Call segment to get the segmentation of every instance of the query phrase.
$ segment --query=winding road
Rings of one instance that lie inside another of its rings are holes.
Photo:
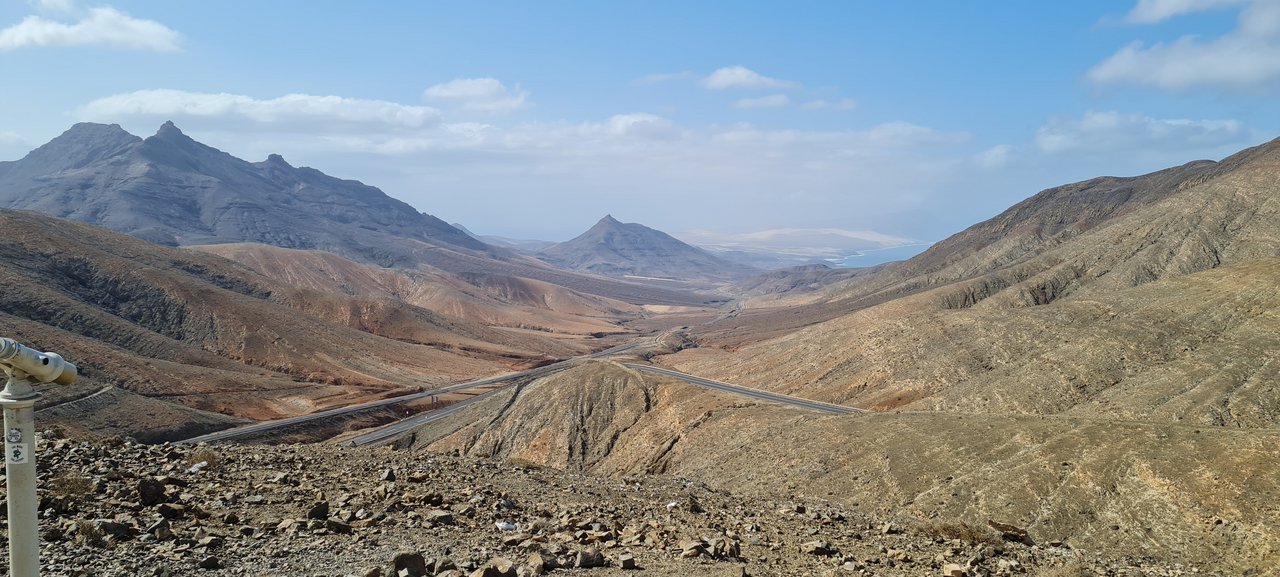
[[[183,444],[210,443],[263,434],[275,430],[323,419],[328,419],[428,398],[432,396],[501,384],[503,385],[460,402],[405,418],[343,441],[346,445],[365,446],[382,442],[432,422],[443,419],[505,389],[518,380],[537,378],[567,369],[583,359],[600,358],[627,353],[648,343],[648,341],[614,347],[591,354],[556,362],[538,368],[461,383],[413,394],[277,420],[257,423],[195,437],[178,442]],[[633,363],[621,363],[626,367],[644,373],[674,378],[699,387],[737,395],[752,399],[831,414],[867,413],[862,409],[827,403],[726,383],[656,366]]]

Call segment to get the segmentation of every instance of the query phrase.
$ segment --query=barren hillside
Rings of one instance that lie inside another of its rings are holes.
[[[1071,548],[1131,559],[1131,566],[1155,571],[1159,564],[1177,562],[1209,572],[1271,574],[1280,558],[1280,531],[1272,498],[1280,488],[1273,476],[1255,474],[1280,465],[1280,436],[1276,432],[1069,417],[1028,417],[927,413],[820,416],[797,410],[747,403],[733,397],[638,374],[614,364],[595,363],[528,385],[513,399],[508,393],[416,433],[417,446],[614,476],[660,473],[700,479],[715,487],[754,495],[829,500],[867,515],[905,514],[924,524],[1002,522],[1025,528],[1037,543],[1064,542]]]
[[[57,351],[80,365],[85,376],[75,391],[52,390],[48,404],[114,386],[138,395],[241,418],[274,418],[499,372],[564,351],[562,346],[545,339],[508,334],[451,320],[402,302],[301,291],[278,283],[224,259],[202,253],[162,247],[83,224],[29,213],[3,210],[0,219],[7,238],[0,250],[0,313],[6,320],[6,334],[37,348]],[[103,432],[141,432],[184,425],[180,416],[120,409],[123,416],[103,425]]]
[[[696,333],[704,346],[669,357],[662,362],[702,375],[876,409],[934,410],[996,413],[1069,414],[1273,428],[1280,417],[1280,395],[1271,384],[1276,378],[1277,291],[1280,265],[1280,144],[1270,143],[1215,164],[1198,163],[1138,180],[1167,190],[1129,197],[1149,199],[1081,232],[1074,227],[1045,229],[1043,214],[1033,211],[1036,230],[1068,238],[1028,246],[1027,233],[1010,232],[970,251],[979,232],[992,228],[1017,232],[1008,214],[945,241],[921,256],[845,288],[866,304],[879,297],[885,300],[799,331],[784,331],[764,321],[785,314],[804,315],[804,308],[738,317]],[[1038,204],[1074,206],[1085,202],[1074,186],[1036,196]],[[779,336],[742,346],[753,325]],[[1065,216],[1054,222],[1078,222]]]

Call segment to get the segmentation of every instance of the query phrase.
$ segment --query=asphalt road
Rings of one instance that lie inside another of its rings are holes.
[[[432,396],[502,383],[526,377],[537,377],[567,368],[571,364],[579,359],[596,358],[621,354],[642,346],[646,342],[641,342],[614,347],[595,353],[561,361],[533,369],[456,384],[437,389],[376,401],[343,407],[277,420],[261,422],[178,441],[183,444],[210,443],[263,434],[267,432],[313,421],[333,418],[378,408],[390,406],[428,398]],[[474,402],[474,398],[455,404],[444,410],[458,410],[449,408]]]
[[[344,443],[356,446],[366,446],[386,440],[426,424],[449,416],[504,389],[515,381],[524,378],[536,378],[566,369],[580,359],[599,358],[622,354],[645,345],[647,341],[618,346],[595,353],[561,361],[533,369],[456,384],[419,393],[328,410],[279,420],[262,422],[208,434],[180,441],[185,444],[221,442],[265,433],[317,420],[333,418],[378,408],[401,404],[442,394],[506,383],[508,384],[434,411],[425,412],[387,425],[367,433],[349,439]],[[866,413],[866,410],[827,403],[716,381],[660,367],[631,363],[623,363],[627,367],[641,372],[674,378],[696,386],[778,404],[832,414]]]
[[[622,363],[627,367],[641,372],[671,377],[697,386],[779,404],[833,414],[867,413],[864,409],[832,404],[736,385],[699,377],[660,367],[630,363]]]

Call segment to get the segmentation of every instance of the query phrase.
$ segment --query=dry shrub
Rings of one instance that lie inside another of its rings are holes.
[[[57,497],[63,497],[73,501],[80,501],[93,491],[93,483],[89,478],[81,474],[73,473],[66,473],[50,480],[47,489],[51,494]]]
[[[205,469],[211,471],[219,469],[222,463],[220,455],[215,451],[207,447],[199,447],[188,456],[187,461],[188,466],[193,466],[202,462],[207,462]]]
[[[104,532],[93,522],[86,520],[77,520],[76,524],[75,541],[80,544],[98,547],[102,547],[106,545],[104,537]]]
[[[937,521],[923,523],[915,527],[915,531],[920,534],[931,538],[952,539],[975,545],[984,544],[994,545],[1002,543],[1001,536],[986,526],[976,525],[964,521],[956,522],[944,522]]]

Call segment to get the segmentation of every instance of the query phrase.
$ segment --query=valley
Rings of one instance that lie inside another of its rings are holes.
[[[1035,546],[1022,560],[1047,568],[1090,563],[1104,574],[1125,566],[1264,575],[1280,560],[1273,468],[1279,465],[1280,205],[1280,144],[1272,142],[1234,155],[1127,178],[1101,178],[1047,189],[907,260],[857,270],[811,265],[763,271],[726,261],[654,229],[605,217],[580,237],[527,252],[493,245],[396,202],[374,188],[291,166],[278,157],[251,164],[195,142],[168,123],[153,138],[137,139],[117,128],[82,124],[20,161],[0,165],[9,208],[0,208],[0,316],[10,337],[76,360],[82,377],[73,387],[43,386],[37,418],[63,435],[161,446],[234,447],[266,453],[342,446],[367,460],[422,455],[583,475],[607,483],[634,478],[683,479],[747,499],[815,503],[924,534],[932,527],[1014,527]],[[246,203],[312,206],[310,229],[283,218],[266,218],[246,229]],[[183,190],[162,182],[200,183],[186,212],[137,211],[139,200]],[[69,198],[93,189],[98,210],[42,215],[40,199]],[[801,558],[808,571],[869,567],[864,559]],[[734,561],[751,574],[781,571],[762,550]],[[964,570],[988,575],[996,566],[970,558]],[[400,211],[393,226],[370,213]],[[147,177],[117,178],[123,165]],[[346,200],[325,208],[313,195]]]

